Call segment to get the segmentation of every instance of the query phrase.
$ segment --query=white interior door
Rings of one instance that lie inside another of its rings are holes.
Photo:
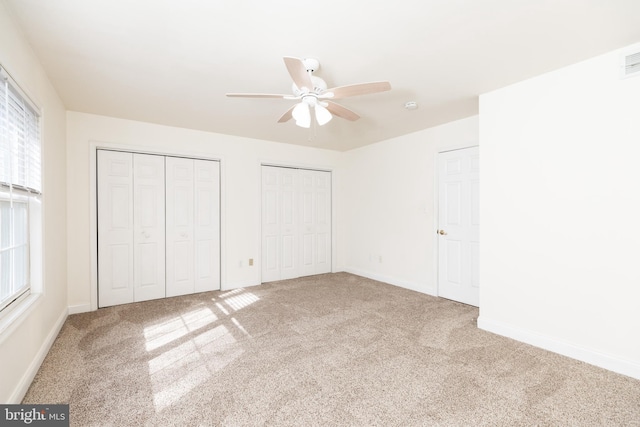
[[[194,269],[194,159],[167,157],[166,162],[166,273],[166,297],[195,293]]]
[[[438,159],[438,210],[438,294],[443,297],[475,306],[479,306],[479,147],[469,148],[440,153]]]
[[[300,250],[301,275],[305,276],[331,272],[331,266],[331,177],[331,173],[324,171],[300,170],[301,193],[300,201],[301,205]]]
[[[299,277],[298,214],[298,173],[297,169],[263,166],[262,171],[262,195],[263,199],[262,208],[262,280],[266,282]]]
[[[97,154],[98,192],[98,299],[99,307],[105,307],[120,304],[134,302],[134,274],[133,263],[134,257],[133,222],[133,155],[129,153],[99,150]]]
[[[220,242],[219,169],[219,161],[194,160],[194,186],[195,208],[194,212],[195,264],[195,293],[220,289]]]
[[[138,154],[133,154],[134,209],[133,214],[134,230],[133,234],[134,246],[134,302],[143,301],[165,297],[165,156]]]

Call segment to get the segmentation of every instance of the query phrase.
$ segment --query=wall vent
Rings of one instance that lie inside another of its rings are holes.
[[[624,55],[623,60],[623,64],[622,76],[623,78],[640,75],[640,51],[630,54]]]

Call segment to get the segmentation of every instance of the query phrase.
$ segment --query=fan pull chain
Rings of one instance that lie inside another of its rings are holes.
[[[317,125],[315,119],[313,119],[312,122],[311,128],[309,129],[309,133],[308,142],[313,142],[315,138],[317,135]]]

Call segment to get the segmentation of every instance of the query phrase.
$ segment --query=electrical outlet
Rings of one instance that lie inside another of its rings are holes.
[[[379,263],[382,263],[382,255],[380,255],[379,258],[378,262],[379,260]]]
[[[253,258],[250,258],[248,262],[248,263],[249,266],[253,266],[254,265],[254,261]]]
[[[241,259],[238,264],[238,267],[241,268],[243,267],[243,262]]]

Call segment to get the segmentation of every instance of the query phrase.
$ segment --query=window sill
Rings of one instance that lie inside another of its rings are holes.
[[[28,316],[34,309],[43,295],[40,293],[31,293],[21,301],[17,302],[15,307],[9,308],[7,313],[4,313],[0,319],[0,343],[2,343]]]

